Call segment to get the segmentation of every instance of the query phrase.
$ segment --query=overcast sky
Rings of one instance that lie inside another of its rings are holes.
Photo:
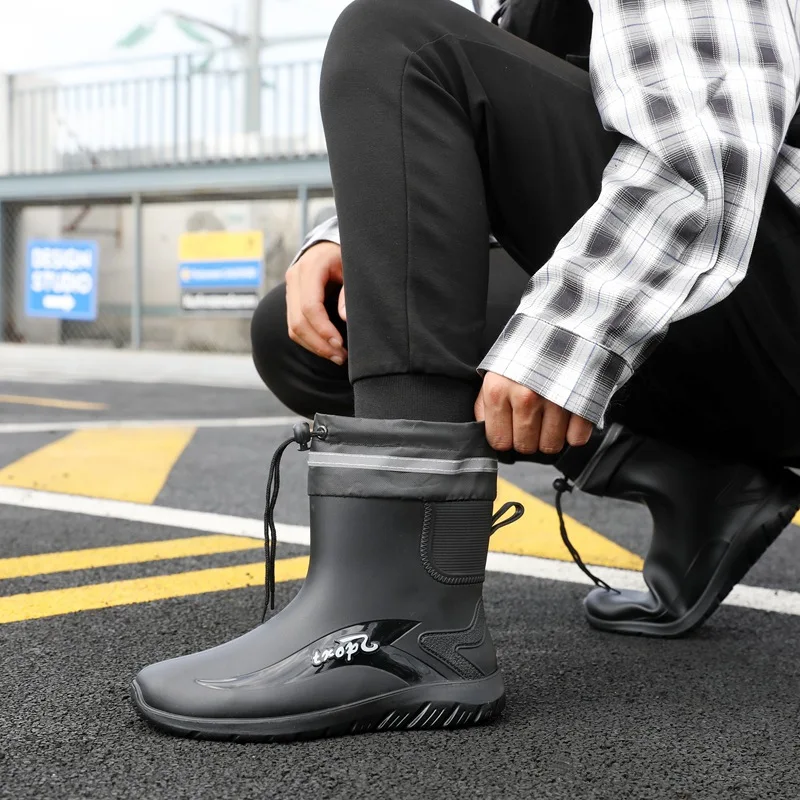
[[[170,8],[187,12],[230,26],[237,20],[240,28],[245,26],[246,0],[0,0],[0,7],[5,10],[0,23],[0,71],[15,71],[117,58],[192,50],[192,43],[166,20],[160,23],[153,37],[131,52],[120,52],[113,47],[119,39],[139,24],[157,16],[162,9]],[[264,0],[264,36],[302,33],[326,33],[349,0]],[[461,4],[471,8],[471,0],[455,0]]]

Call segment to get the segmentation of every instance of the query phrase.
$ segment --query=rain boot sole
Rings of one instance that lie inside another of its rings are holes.
[[[131,697],[139,715],[149,723],[172,734],[192,738],[244,742],[287,742],[372,732],[407,730],[425,730],[466,727],[488,723],[499,716],[505,705],[503,681],[499,671],[483,679],[413,687],[355,703],[320,711],[289,716],[257,719],[215,719],[187,717],[158,710],[145,703],[140,688],[134,680],[131,686]]]

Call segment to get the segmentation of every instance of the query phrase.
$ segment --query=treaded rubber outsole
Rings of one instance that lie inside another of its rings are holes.
[[[157,710],[145,703],[140,689],[135,680],[131,683],[131,696],[137,712],[145,721],[170,734],[190,738],[238,742],[262,742],[267,743],[290,742],[373,732],[418,730],[451,729],[486,724],[497,718],[505,707],[505,694],[492,701],[478,704],[444,701],[416,702],[410,697],[404,702],[406,690],[369,702],[364,702],[316,713],[270,719],[248,720],[201,719],[181,716]],[[502,690],[502,680],[496,672],[497,680]],[[385,706],[379,711],[374,711],[373,707]]]
[[[800,508],[800,498],[782,507],[773,519],[761,525],[748,537],[745,547],[729,550],[718,566],[706,590],[691,609],[685,615],[668,623],[651,622],[642,620],[612,621],[602,619],[585,612],[587,620],[592,627],[607,632],[656,638],[678,638],[689,634],[701,626],[717,609],[724,600],[790,523]]]

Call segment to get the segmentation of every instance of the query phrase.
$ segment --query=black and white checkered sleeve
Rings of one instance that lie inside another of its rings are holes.
[[[605,126],[625,136],[605,173],[599,199],[560,242],[549,262],[532,278],[516,314],[480,366],[480,371],[494,371],[526,386],[572,412],[601,425],[611,396],[638,368],[672,323],[721,301],[744,278],[769,180],[788,184],[798,168],[797,151],[780,153],[786,132],[796,108],[800,78],[800,20],[793,4],[768,0],[595,0],[591,68],[594,96]]]

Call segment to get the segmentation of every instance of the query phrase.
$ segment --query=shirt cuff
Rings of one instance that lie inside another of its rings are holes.
[[[502,375],[528,388],[563,408],[588,420],[599,427],[603,427],[606,410],[613,395],[632,375],[632,370],[624,359],[598,343],[585,339],[570,331],[540,319],[517,313],[510,321],[478,369],[482,375],[489,371]]]
[[[336,216],[327,220],[312,230],[304,242],[301,248],[291,262],[289,266],[294,265],[305,253],[309,249],[313,246],[322,242],[328,241],[340,245],[340,235]]]

